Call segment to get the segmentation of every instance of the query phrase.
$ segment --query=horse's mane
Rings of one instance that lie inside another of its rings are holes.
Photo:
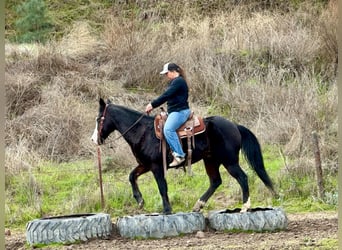
[[[109,105],[115,108],[117,108],[125,111],[126,112],[130,113],[135,116],[139,117],[143,115],[144,114],[145,114],[145,117],[143,118],[150,119],[154,119],[154,117],[152,116],[148,116],[146,113],[143,113],[134,109],[121,105],[110,103],[109,104]]]

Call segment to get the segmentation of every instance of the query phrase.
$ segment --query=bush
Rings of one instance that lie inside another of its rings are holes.
[[[15,23],[16,25],[17,36],[16,41],[22,43],[39,42],[44,43],[47,39],[49,34],[52,30],[53,27],[52,22],[47,13],[47,9],[45,5],[44,0],[28,0],[17,8],[18,15],[19,17]]]

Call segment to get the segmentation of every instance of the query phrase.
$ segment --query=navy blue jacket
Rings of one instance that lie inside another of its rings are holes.
[[[151,102],[152,107],[155,108],[161,105],[166,102],[167,102],[167,109],[168,113],[179,111],[186,109],[189,109],[188,98],[188,92],[189,92],[187,84],[183,77],[179,76],[170,81],[170,82],[167,88],[164,93],[157,98]]]

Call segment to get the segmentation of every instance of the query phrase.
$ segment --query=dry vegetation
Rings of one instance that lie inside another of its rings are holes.
[[[163,64],[168,61],[176,62],[185,67],[191,90],[191,105],[196,112],[204,116],[212,114],[221,115],[251,128],[263,144],[271,144],[283,149],[287,157],[292,157],[305,168],[313,163],[310,143],[312,130],[319,133],[324,167],[337,172],[337,85],[336,81],[337,47],[337,1],[332,1],[323,9],[304,3],[295,9],[276,11],[277,8],[284,7],[284,1],[279,1],[280,6],[272,6],[268,9],[235,5],[229,5],[228,11],[205,16],[198,12],[178,13],[178,19],[164,18],[168,4],[154,6],[138,13],[128,12],[126,16],[117,14],[119,6],[109,10],[101,31],[93,29],[85,20],[74,23],[62,38],[56,41],[51,41],[44,46],[35,44],[25,45],[6,44],[6,96],[7,100],[6,135],[6,166],[8,174],[18,171],[22,167],[29,166],[42,159],[65,161],[92,157],[94,150],[89,139],[93,130],[99,96],[112,99],[117,102],[142,111],[146,103],[163,89],[162,80],[158,74]],[[197,10],[209,6],[197,5]],[[129,162],[132,156],[127,156]]]

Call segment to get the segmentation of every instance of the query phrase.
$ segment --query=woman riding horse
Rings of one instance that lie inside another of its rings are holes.
[[[206,125],[206,131],[195,136],[195,147],[192,154],[192,164],[203,159],[206,172],[210,181],[210,185],[206,192],[202,195],[193,207],[193,211],[200,211],[222,182],[219,168],[221,164],[227,169],[228,173],[234,177],[241,186],[243,205],[241,211],[247,211],[250,207],[249,190],[247,176],[241,168],[239,164],[239,153],[241,148],[249,164],[263,182],[270,190],[275,195],[273,185],[265,169],[260,146],[258,141],[254,134],[244,126],[233,123],[223,117],[217,116],[203,118]],[[169,214],[173,212],[169,201],[167,183],[164,174],[162,155],[159,146],[159,139],[155,136],[154,129],[154,118],[140,112],[121,106],[110,103],[105,103],[102,97],[99,102],[100,106],[95,129],[93,134],[92,139],[98,145],[103,144],[106,138],[115,130],[119,131],[128,144],[129,144],[133,154],[136,158],[138,165],[130,172],[129,179],[132,187],[133,195],[141,208],[144,204],[144,200],[138,186],[137,180],[139,176],[149,171],[152,172],[157,183],[163,204],[163,214]],[[184,141],[183,145],[187,145]]]

